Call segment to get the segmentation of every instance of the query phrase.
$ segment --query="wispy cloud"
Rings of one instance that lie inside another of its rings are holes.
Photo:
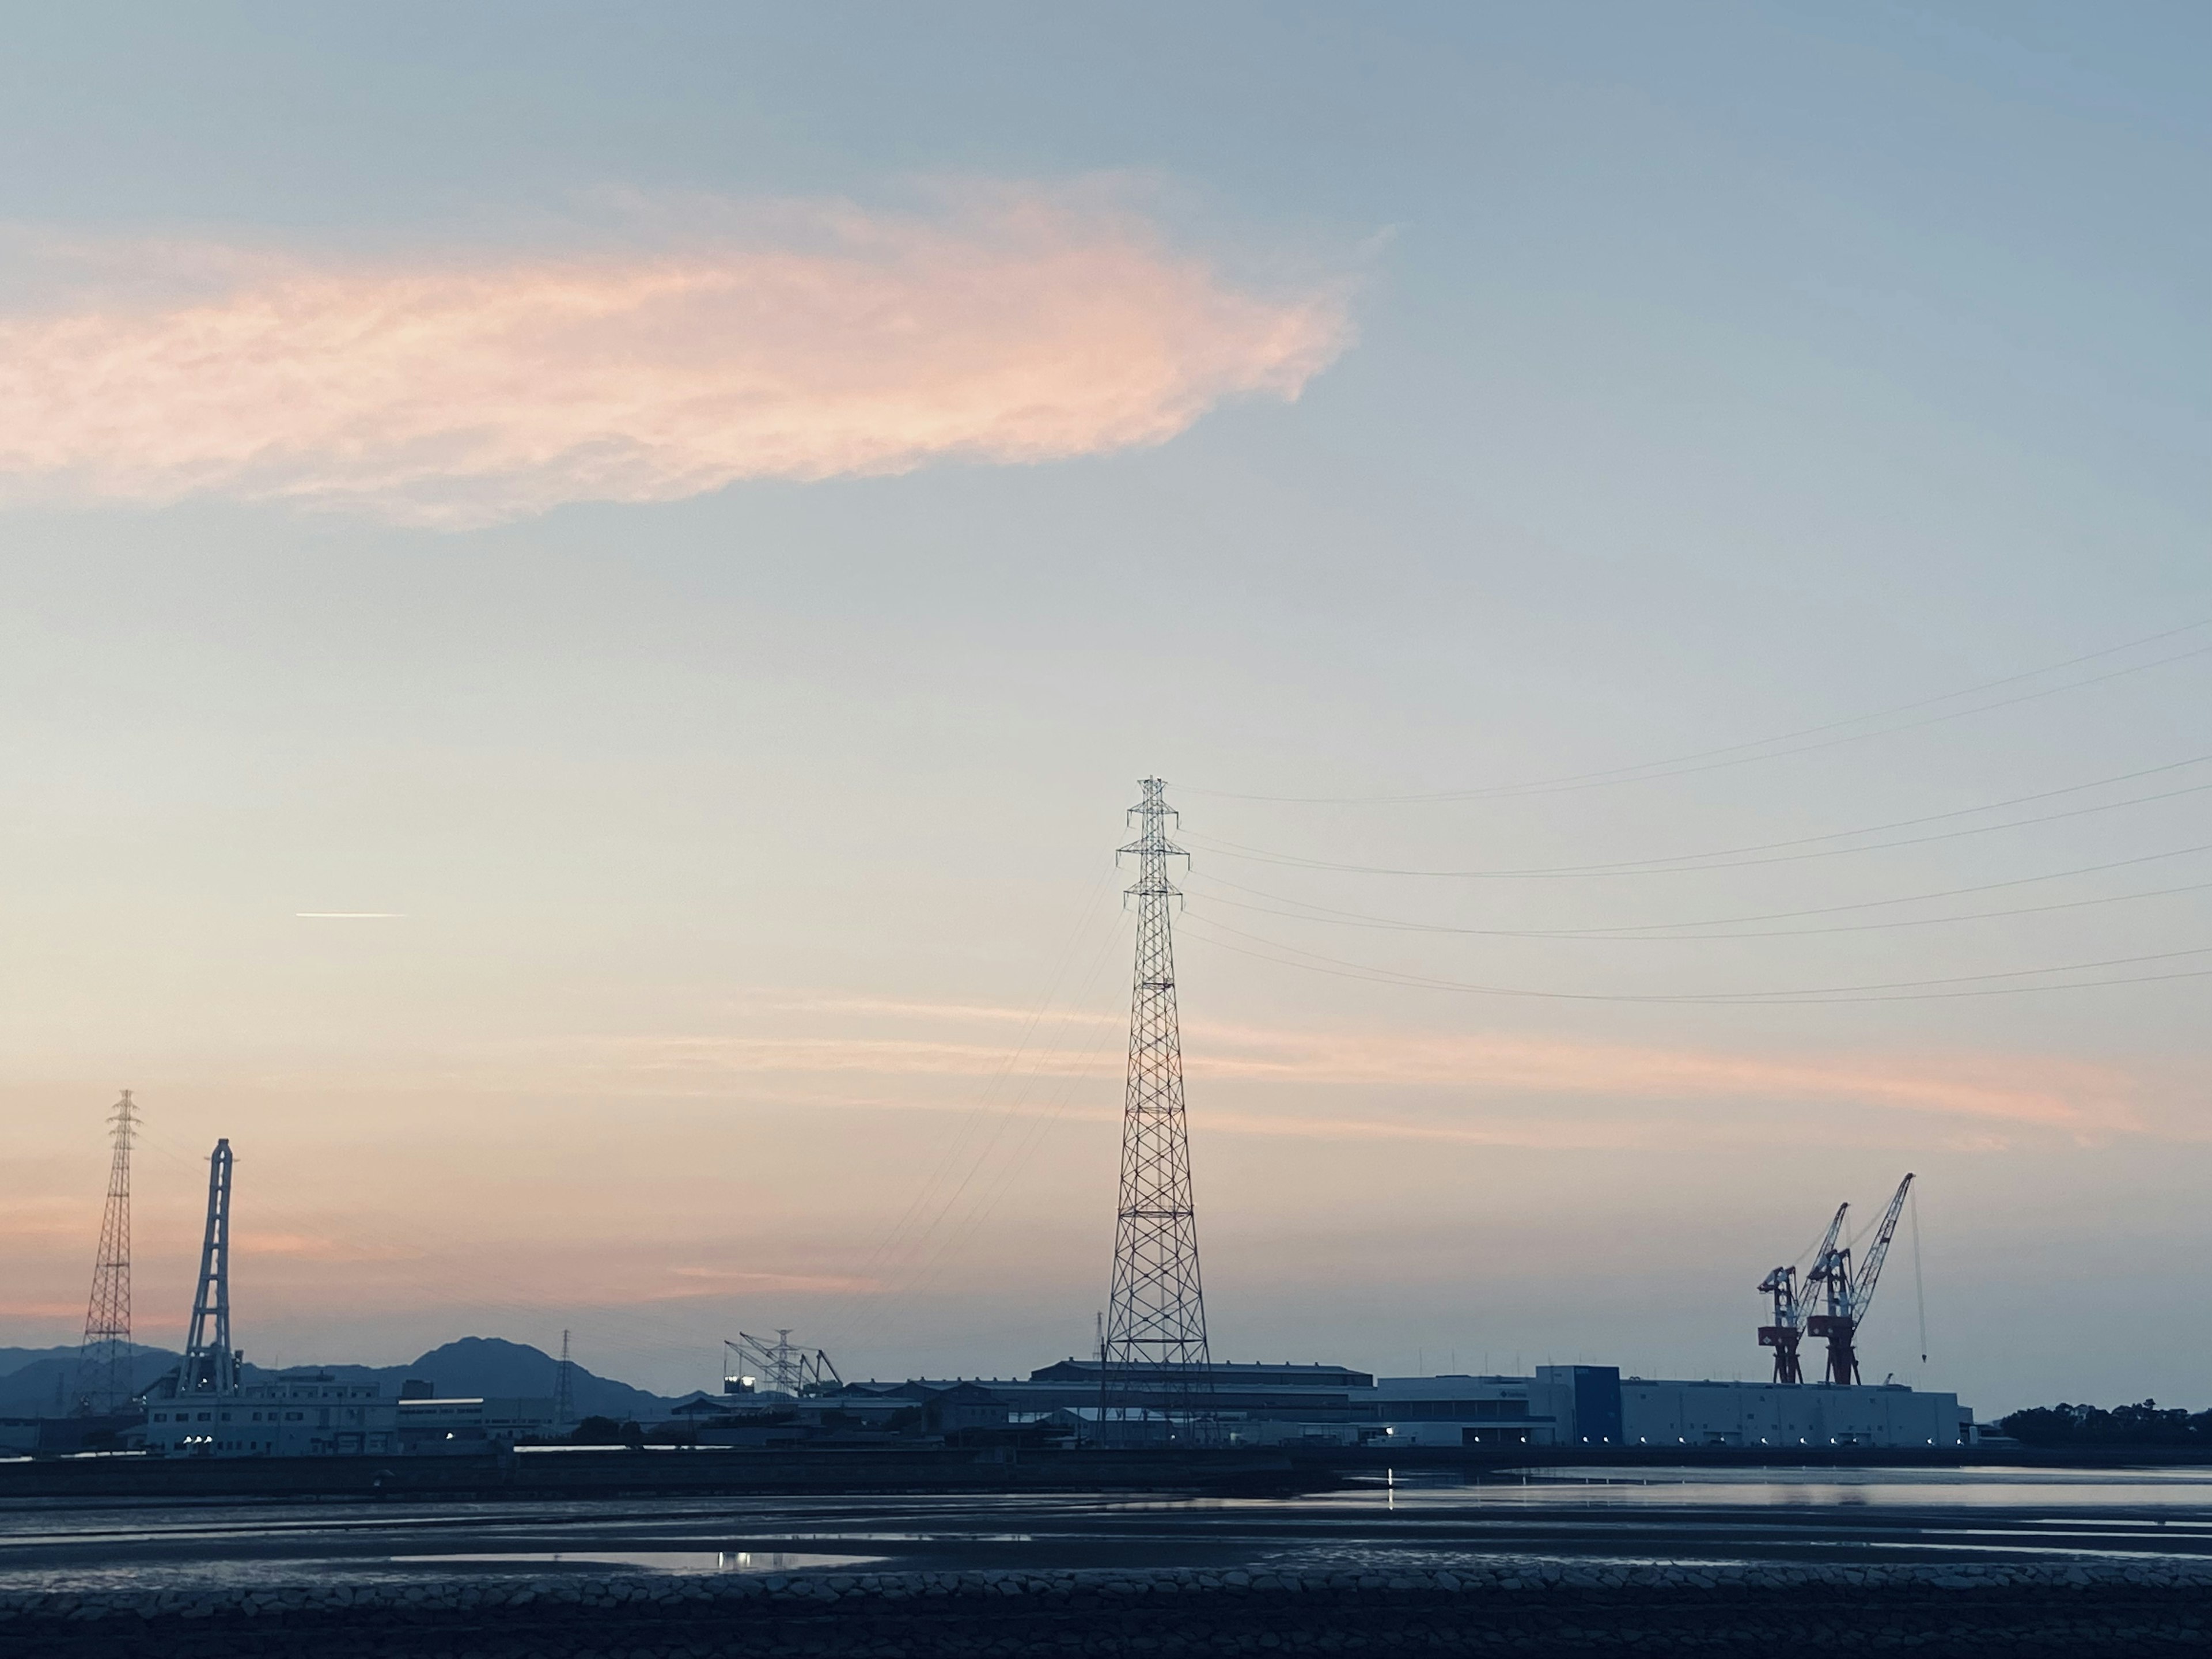
[[[20,1300],[0,1299],[0,1316],[32,1319],[69,1318],[80,1315],[82,1310],[77,1304],[34,1298]]]
[[[362,1262],[411,1260],[421,1256],[421,1250],[392,1244],[374,1243],[288,1232],[243,1231],[236,1235],[235,1248],[241,1255],[289,1257],[320,1262]]]
[[[38,1240],[88,1239],[94,1237],[96,1212],[82,1200],[72,1196],[11,1196],[5,1210],[0,1210],[0,1238],[25,1241]]]
[[[1742,1106],[1826,1104],[1930,1115],[2088,1136],[2156,1130],[2145,1112],[2154,1091],[2125,1072],[2035,1055],[1988,1053],[1779,1053],[1630,1044],[1568,1037],[1279,1029],[1193,1020],[1185,1024],[1187,1066],[1194,1079],[1410,1090],[1476,1111],[1532,1098],[1577,1097],[1662,1119],[1721,1102]],[[1075,1077],[1096,1073],[1100,1062],[1093,1028],[1121,1022],[1119,1013],[1053,1014],[1044,1027],[1081,1026],[1089,1047],[1066,1047],[1065,1035],[1040,1039],[1019,1052],[976,1030],[1033,1019],[1031,1010],[884,998],[763,994],[751,1008],[848,1018],[843,1035],[661,1038],[636,1041],[623,1065],[672,1074],[753,1072],[989,1077],[1012,1067],[1024,1074]],[[1528,1127],[1429,1120],[1390,1129],[1374,1120],[1222,1114],[1217,1106],[1212,1125],[1232,1131],[1312,1136],[1400,1133],[1410,1137],[1528,1145]],[[1540,1145],[1610,1144],[1620,1130],[1542,1128]],[[866,1030],[866,1021],[885,1019],[935,1028],[931,1036],[882,1036]]]
[[[1821,1101],[1989,1119],[2069,1130],[2104,1131],[2141,1127],[2132,1080],[2104,1067],[2054,1063],[2041,1057],[1968,1054],[1772,1054],[1546,1038],[1237,1031],[1226,1034],[1223,1051],[1194,1054],[1193,1073],[1227,1077],[1274,1077],[1288,1081],[1397,1084],[1454,1089],[1480,1094],[1575,1095],[1670,1103],[1700,1100]]]
[[[646,1300],[662,1301],[731,1295],[736,1293],[778,1291],[796,1294],[857,1295],[874,1294],[884,1288],[878,1280],[866,1277],[742,1271],[694,1267],[672,1268],[672,1275],[687,1281],[684,1285],[644,1292]]]
[[[196,495],[291,501],[436,526],[483,523],[573,501],[673,500],[741,480],[896,473],[942,457],[1019,464],[1107,452],[1170,439],[1224,399],[1251,393],[1291,399],[1345,345],[1348,323],[1340,289],[1263,294],[1170,242],[1140,215],[1082,197],[1003,188],[921,214],[872,214],[836,204],[706,216],[718,228],[556,257],[448,252],[374,260],[152,241],[93,250],[107,281],[0,307],[0,475],[9,494],[160,502]]]

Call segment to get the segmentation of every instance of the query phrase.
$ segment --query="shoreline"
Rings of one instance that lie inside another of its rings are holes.
[[[159,1651],[167,1659],[243,1655],[411,1659],[436,1655],[523,1656],[864,1654],[951,1659],[991,1655],[1254,1652],[1773,1652],[1778,1644],[1844,1640],[1875,1650],[1935,1645],[1945,1654],[2036,1651],[2072,1655],[2201,1649],[2212,1637],[2212,1561],[1899,1564],[1570,1562],[1523,1557],[1423,1571],[1068,1570],[740,1575],[624,1573],[223,1589],[0,1593],[0,1644],[25,1659],[107,1659]]]

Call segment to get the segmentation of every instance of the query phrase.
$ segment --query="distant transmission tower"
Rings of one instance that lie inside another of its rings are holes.
[[[122,1412],[132,1398],[130,1157],[137,1121],[137,1109],[127,1089],[112,1114],[113,1150],[102,1223],[76,1379],[78,1409],[104,1414]]]
[[[1141,826],[1139,838],[1120,852],[1138,855],[1138,879],[1127,891],[1139,902],[1130,1038],[1115,1262],[1102,1351],[1102,1437],[1110,1443],[1157,1437],[1201,1440],[1210,1437],[1212,1390],[1191,1180],[1170,926],[1171,901],[1181,896],[1168,878],[1169,860],[1188,856],[1166,839],[1168,808],[1161,780],[1146,779],[1143,800],[1127,815]],[[1144,1427],[1139,1401],[1148,1400],[1164,1408],[1168,1419],[1156,1433]]]
[[[232,1346],[228,1277],[230,1205],[234,1158],[227,1139],[221,1139],[210,1158],[210,1170],[203,1253],[185,1350],[179,1375],[179,1393],[232,1392],[239,1385],[239,1356]]]
[[[570,1331],[564,1329],[562,1335],[561,1354],[556,1371],[556,1426],[571,1426],[574,1422],[573,1389],[573,1370],[570,1352]]]

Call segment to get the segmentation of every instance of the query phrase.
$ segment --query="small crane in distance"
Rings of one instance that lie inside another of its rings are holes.
[[[1826,1382],[1848,1387],[1861,1381],[1855,1339],[1869,1311],[1887,1252],[1893,1237],[1915,1176],[1908,1171],[1899,1186],[1856,1273],[1849,1245],[1825,1247],[1806,1279],[1806,1289],[1820,1286],[1826,1311],[1811,1316],[1807,1328],[1810,1334],[1825,1339],[1828,1346]]]
[[[1774,1382],[1778,1384],[1798,1384],[1803,1380],[1798,1350],[1804,1332],[1806,1316],[1796,1267],[1791,1263],[1772,1268],[1758,1286],[1759,1292],[1772,1297],[1773,1323],[1758,1328],[1759,1345],[1774,1349]],[[1832,1254],[1848,1210],[1847,1202],[1838,1209],[1812,1259],[1816,1267]],[[1809,1273],[1802,1284],[1802,1291],[1810,1292],[1815,1281]]]

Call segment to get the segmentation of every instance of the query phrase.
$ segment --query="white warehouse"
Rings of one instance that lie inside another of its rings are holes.
[[[1364,1429],[1348,1424],[1340,1437],[1372,1443],[1378,1431],[1395,1443],[1414,1446],[1514,1445],[1609,1446],[1956,1448],[1974,1439],[1972,1413],[1953,1394],[1919,1392],[1900,1385],[1849,1386],[1623,1378],[1613,1366],[1539,1366],[1531,1376],[1381,1377],[1365,1400],[1353,1393],[1353,1417],[1376,1425]],[[1291,1441],[1298,1436],[1278,1431],[1272,1438]]]
[[[1960,1407],[1955,1394],[1920,1392],[1894,1384],[1855,1386],[1630,1380],[1620,1382],[1622,1443],[1629,1444],[1746,1447],[1776,1446],[1956,1447],[1972,1439],[1972,1412]]]

